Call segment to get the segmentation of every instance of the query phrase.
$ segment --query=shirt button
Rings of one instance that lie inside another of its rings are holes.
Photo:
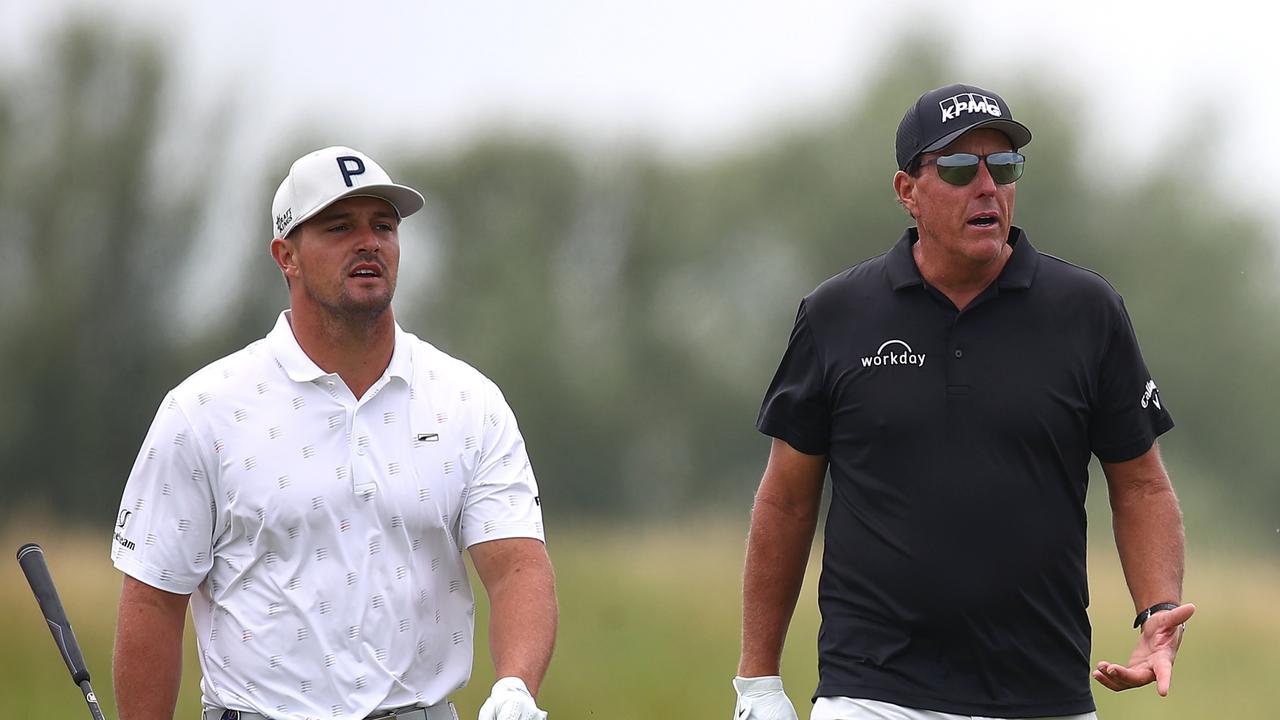
[[[361,456],[365,455],[365,448],[362,446],[357,446],[356,453]]]
[[[954,352],[954,357],[958,359],[959,359],[963,357],[963,352],[962,350],[957,348]]]

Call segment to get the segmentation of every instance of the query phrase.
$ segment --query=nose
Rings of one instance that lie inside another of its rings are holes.
[[[356,252],[379,252],[381,245],[381,241],[378,233],[374,227],[368,224],[364,224],[359,227],[357,234]]]
[[[980,196],[994,194],[996,190],[997,184],[991,175],[987,166],[985,158],[981,158],[979,162],[977,173],[971,185]]]

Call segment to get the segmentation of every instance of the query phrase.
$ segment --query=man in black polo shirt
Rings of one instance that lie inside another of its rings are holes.
[[[802,301],[788,347],[759,413],[758,428],[775,439],[752,513],[744,582],[743,642],[735,720],[785,720],[797,717],[778,676],[783,639],[801,586],[827,469],[833,481],[820,582],[819,680],[813,720],[1095,717],[1090,687],[1085,498],[1090,455],[1098,456],[1107,477],[1117,546],[1142,630],[1128,664],[1100,663],[1092,676],[1117,691],[1156,682],[1159,694],[1168,694],[1173,659],[1194,605],[1182,604],[1183,536],[1180,510],[1154,441],[1174,425],[1143,361],[1122,298],[1101,276],[1035,250],[1022,229],[1012,225],[1016,186],[1030,134],[994,92],[956,84],[926,93],[907,111],[897,131],[897,199],[916,222],[890,250],[825,281]]]

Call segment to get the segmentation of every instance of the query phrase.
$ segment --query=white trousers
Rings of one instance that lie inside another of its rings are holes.
[[[989,718],[982,716],[965,716],[904,707],[880,701],[842,697],[821,697],[816,700],[810,719],[815,720],[1011,720]],[[1036,720],[1097,720],[1096,712],[1077,715],[1033,719]]]

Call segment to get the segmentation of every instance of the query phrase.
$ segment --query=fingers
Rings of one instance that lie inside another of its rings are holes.
[[[1172,661],[1167,655],[1161,654],[1155,658],[1153,668],[1156,681],[1158,694],[1162,697],[1167,696],[1170,690],[1172,674]]]
[[[1171,610],[1154,614],[1148,620],[1150,623],[1154,619],[1159,627],[1166,627],[1180,625],[1186,622],[1192,617],[1196,610],[1196,606],[1192,603],[1188,603]]]
[[[1103,661],[1099,663],[1093,674],[1094,679],[1107,688],[1117,692],[1143,686],[1157,679],[1151,667],[1144,665],[1133,668]]]
[[[1143,635],[1149,641],[1152,651],[1165,650],[1176,654],[1186,629],[1186,623],[1197,610],[1194,604],[1185,604],[1175,609],[1155,614],[1145,624],[1142,631]],[[1168,658],[1171,665],[1173,658]]]
[[[1092,675],[1095,680],[1108,689],[1114,692],[1119,692],[1129,688],[1122,686],[1108,674],[1106,670],[1102,669],[1102,663],[1100,663],[1100,667],[1094,671]]]

